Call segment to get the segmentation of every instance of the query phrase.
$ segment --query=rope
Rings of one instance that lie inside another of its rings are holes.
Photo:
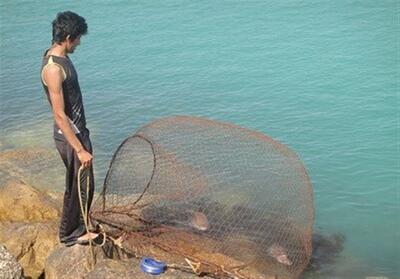
[[[88,206],[89,186],[90,178],[88,174],[86,180],[86,192],[85,207],[83,204],[81,192],[81,174],[84,169],[85,168],[81,165],[78,171],[78,186],[78,194],[81,212],[86,230],[87,235],[88,234],[90,234],[90,232],[88,222]],[[92,239],[91,239],[90,235],[89,236],[89,245],[90,255],[92,259],[92,261],[88,260],[90,268],[93,269],[96,261],[94,254],[92,243]]]
[[[86,231],[86,232],[89,236],[89,243],[90,255],[93,261],[89,262],[89,267],[94,268],[96,261],[96,259],[94,255],[92,239],[90,236],[88,209],[88,199],[89,193],[90,177],[87,173],[86,182],[86,195],[85,204],[83,205],[81,190],[81,174],[85,167],[81,166],[80,167],[78,171],[78,184],[77,182],[78,190],[78,196],[80,205],[81,213],[83,218]],[[99,225],[100,230],[103,235],[103,240],[101,244],[99,244],[99,246],[103,246],[105,244],[106,240],[106,234],[102,227],[100,226]]]
[[[78,171],[78,190],[79,194],[78,198],[79,198],[81,212],[83,217],[86,230],[87,233],[90,233],[90,229],[91,225],[89,221],[88,210],[88,203],[87,198],[86,198],[85,203],[85,207],[83,207],[83,203],[81,193],[81,172],[85,169],[81,166]],[[101,244],[99,244],[99,246],[103,246],[105,244],[106,240],[106,234],[102,226],[99,224],[98,226],[100,230],[100,233],[104,235],[103,240]],[[90,176],[88,175],[87,174],[86,193],[86,197],[88,197],[89,195]],[[88,239],[91,240],[91,238]]]

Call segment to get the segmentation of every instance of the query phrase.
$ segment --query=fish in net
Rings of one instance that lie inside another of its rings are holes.
[[[157,120],[141,128],[133,135],[124,140],[115,153],[106,176],[103,189],[91,211],[91,219],[107,228],[110,234],[120,237],[123,249],[139,257],[148,256],[167,262],[169,267],[178,268],[218,278],[298,278],[309,262],[312,250],[311,243],[314,214],[312,187],[306,171],[298,156],[286,146],[261,133],[227,123],[189,116],[177,116]]]

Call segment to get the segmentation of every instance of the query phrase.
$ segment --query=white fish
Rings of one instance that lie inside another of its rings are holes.
[[[293,264],[291,260],[288,257],[286,249],[278,244],[274,243],[271,247],[268,248],[268,253],[271,257],[275,258],[278,262],[289,266]]]
[[[192,216],[191,214],[189,225],[194,228],[201,231],[205,231],[208,230],[209,226],[209,222],[206,215],[203,213],[196,211],[191,212]]]

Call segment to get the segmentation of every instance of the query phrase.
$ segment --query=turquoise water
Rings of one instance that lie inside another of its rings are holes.
[[[51,22],[58,11],[70,9],[84,16],[89,24],[89,33],[71,57],[78,71],[95,152],[96,175],[99,188],[112,155],[122,140],[148,121],[165,116],[183,114],[200,116],[227,121],[266,133],[295,150],[305,163],[314,187],[316,213],[315,228],[327,232],[343,233],[346,237],[345,248],[337,262],[324,278],[363,278],[367,276],[385,276],[389,278],[400,278],[399,163],[399,23],[400,5],[397,1],[226,1],[110,1],[95,5],[76,2],[67,4],[63,1],[2,1],[0,5],[0,92],[1,96],[0,149],[13,149],[30,146],[53,146],[51,139],[51,115],[39,81],[40,56],[50,44]]]

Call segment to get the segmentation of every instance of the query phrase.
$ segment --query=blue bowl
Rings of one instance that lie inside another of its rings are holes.
[[[140,266],[140,267],[143,272],[148,273],[153,275],[157,275],[162,273],[164,272],[166,268],[166,264],[164,263],[151,258],[145,257],[141,259]]]

